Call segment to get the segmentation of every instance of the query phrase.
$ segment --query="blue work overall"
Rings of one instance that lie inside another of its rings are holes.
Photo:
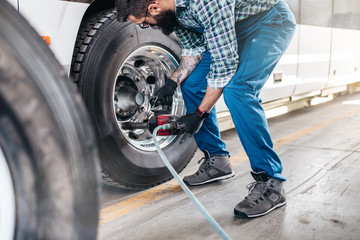
[[[231,114],[237,132],[243,146],[249,158],[251,167],[256,172],[265,171],[269,176],[285,180],[282,174],[282,165],[280,159],[273,149],[273,143],[270,136],[264,111],[261,105],[260,92],[279,60],[286,50],[293,36],[296,26],[294,17],[286,4],[281,1],[268,11],[252,16],[236,23],[236,29],[239,60],[240,64],[236,73],[232,79],[223,90],[224,100]],[[186,107],[188,112],[194,112],[203,100],[207,86],[206,76],[210,70],[211,56],[208,51],[199,64],[189,77],[182,83],[181,88]],[[207,150],[212,155],[228,155],[229,153],[226,149],[226,144],[221,140],[215,106],[210,115],[204,122],[199,132],[193,136],[200,150]],[[200,33],[203,29],[191,29]]]

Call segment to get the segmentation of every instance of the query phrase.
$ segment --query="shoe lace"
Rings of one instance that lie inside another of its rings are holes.
[[[201,164],[197,172],[196,173],[198,176],[201,172],[202,173],[210,167],[210,162],[211,158],[202,157],[198,162],[198,164]]]
[[[255,201],[253,202],[259,203],[259,200],[264,201],[263,196],[266,195],[266,190],[265,185],[266,187],[266,182],[262,182],[258,181],[259,182],[253,182],[247,185],[246,187],[248,190],[248,196],[246,197],[245,198],[250,201]]]

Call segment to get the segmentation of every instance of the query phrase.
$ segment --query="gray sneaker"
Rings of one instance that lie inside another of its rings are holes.
[[[236,174],[232,170],[230,160],[228,155],[218,155],[210,156],[209,152],[204,150],[205,157],[201,158],[198,163],[201,164],[197,172],[189,176],[185,176],[183,180],[185,184],[190,185],[199,185],[215,181],[227,179],[232,177]]]
[[[234,209],[234,213],[236,217],[243,218],[250,218],[257,217],[265,215],[273,210],[286,204],[286,200],[285,193],[283,187],[283,181],[279,179],[273,178],[269,178],[266,172],[258,172],[260,173],[250,172],[256,181],[256,182],[251,183],[246,187],[249,189],[249,193],[247,197],[242,201],[236,205]]]

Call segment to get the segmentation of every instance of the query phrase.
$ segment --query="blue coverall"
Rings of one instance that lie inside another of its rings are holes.
[[[231,114],[238,135],[250,161],[251,167],[255,172],[265,171],[271,177],[286,180],[282,173],[282,165],[280,159],[273,149],[273,143],[270,136],[266,119],[259,95],[260,91],[266,82],[281,57],[285,52],[295,32],[296,24],[294,16],[282,0],[269,10],[247,18],[236,23],[236,31],[240,64],[235,75],[223,90],[224,100]],[[207,86],[206,76],[210,70],[211,56],[208,51],[191,75],[181,85],[182,92],[186,107],[188,112],[194,112],[203,100]],[[210,116],[204,122],[199,132],[194,136],[199,149],[209,151],[210,155],[228,155],[229,153],[226,149],[226,144],[221,140],[216,115],[216,109],[212,108]],[[200,28],[194,31],[202,31]]]

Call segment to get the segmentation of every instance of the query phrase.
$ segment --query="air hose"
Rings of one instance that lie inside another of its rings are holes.
[[[154,129],[153,134],[153,138],[155,146],[161,158],[166,166],[177,181],[181,187],[191,200],[205,217],[212,226],[223,239],[227,240],[231,240],[230,236],[228,235],[216,221],[209,213],[204,207],[201,203],[184,183],[174,169],[167,159],[165,155],[161,149],[158,142],[157,141],[156,137],[159,130],[166,130],[171,128],[171,124],[165,124],[159,126]]]

